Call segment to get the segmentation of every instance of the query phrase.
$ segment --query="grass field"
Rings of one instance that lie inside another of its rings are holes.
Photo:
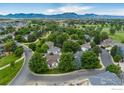
[[[16,63],[14,67],[8,67],[2,70],[0,70],[0,85],[7,85],[16,75],[22,66],[23,62],[23,60],[21,60],[17,63]]]
[[[124,32],[119,32],[115,33],[115,35],[110,35],[110,37],[114,40],[121,42],[123,42],[124,40]]]
[[[124,42],[124,31],[122,32],[117,32],[113,35],[110,35],[109,30],[108,28],[104,28],[102,32],[107,32],[108,33],[110,38],[112,38],[112,39],[117,41],[120,42]]]
[[[12,62],[16,61],[19,57],[17,57],[13,54],[10,54],[10,55],[3,57],[0,59],[0,67],[4,66]]]

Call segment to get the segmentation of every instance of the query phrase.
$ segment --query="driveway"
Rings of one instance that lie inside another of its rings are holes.
[[[100,50],[102,50],[101,57],[102,62],[105,67],[110,66],[108,65],[113,64],[111,57],[107,50],[103,49]]]

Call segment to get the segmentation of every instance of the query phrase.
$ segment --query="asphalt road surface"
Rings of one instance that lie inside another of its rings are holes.
[[[13,81],[10,85],[37,85],[35,84],[44,85],[57,85],[71,81],[75,80],[79,80],[89,78],[91,76],[93,76],[97,74],[101,73],[105,71],[105,69],[101,70],[86,70],[78,71],[68,74],[60,76],[35,76],[31,74],[28,68],[28,63],[32,55],[32,54],[31,50],[24,46],[25,52],[24,50],[25,54],[25,63],[20,73],[19,74]],[[106,50],[102,49],[102,51],[101,58],[103,63],[105,67],[113,63],[112,62],[112,61],[109,54]]]

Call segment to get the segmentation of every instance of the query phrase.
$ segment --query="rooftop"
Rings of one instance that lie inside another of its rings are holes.
[[[47,62],[50,66],[51,65],[54,63],[57,63],[60,56],[61,55],[55,54],[48,54],[47,56],[46,54]]]
[[[89,80],[92,86],[93,85],[121,85],[121,81],[117,75],[108,71],[103,73],[102,73],[95,76],[90,77]]]
[[[90,43],[87,43],[82,45],[80,46],[88,49],[92,47],[91,46]]]

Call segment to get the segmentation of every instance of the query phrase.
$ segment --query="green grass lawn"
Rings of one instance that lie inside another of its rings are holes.
[[[116,35],[110,35],[111,38],[115,40],[120,42],[124,41],[124,32],[118,32],[116,33],[114,34]]]
[[[8,67],[2,70],[0,70],[0,85],[7,85],[16,75],[22,66],[23,62],[23,60],[20,60],[19,62],[15,64],[15,67]]]
[[[103,28],[102,32],[107,32],[109,35],[109,28]]]
[[[0,58],[0,67],[4,66],[12,62],[16,61],[19,57],[15,57],[17,56],[14,54],[10,54],[10,55]]]
[[[124,43],[124,31],[122,32],[117,32],[113,35],[110,35],[109,31],[109,29],[108,28],[104,28],[102,32],[107,32],[109,35],[109,37],[113,39],[114,40],[121,42],[123,41]]]

